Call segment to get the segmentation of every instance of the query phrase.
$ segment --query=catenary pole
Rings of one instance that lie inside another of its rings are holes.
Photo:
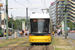
[[[0,11],[0,28],[1,26],[1,10]],[[1,9],[1,6],[0,8]]]
[[[6,0],[6,39],[8,39],[8,0]]]
[[[11,24],[13,30],[13,15],[11,13],[12,22],[12,26]]]
[[[26,17],[27,23],[26,21],[27,31],[28,29],[28,8],[26,8]]]
[[[65,39],[67,39],[67,0],[65,0]]]

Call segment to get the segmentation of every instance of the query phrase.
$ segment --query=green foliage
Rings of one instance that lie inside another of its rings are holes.
[[[8,27],[12,28],[11,23],[12,25],[12,18],[9,18],[8,25]],[[13,29],[16,29],[17,26],[16,21],[13,20]]]
[[[10,18],[9,17],[8,25],[11,29],[11,25],[12,19]]]
[[[16,21],[13,21],[13,28],[16,29],[17,27],[17,25]]]
[[[69,22],[67,22],[68,27],[70,27],[70,29],[74,29],[75,27],[75,23]]]
[[[15,19],[17,20],[15,20],[17,25],[17,29],[21,29],[22,24],[21,26],[21,20]]]
[[[20,19],[15,19],[17,20],[13,20],[13,29],[21,29],[22,27],[22,21],[25,21],[25,26],[27,21],[24,19],[18,20]],[[9,18],[8,26],[11,28],[12,20],[12,18]],[[29,19],[28,22],[30,21]],[[28,23],[28,25],[29,25],[29,24]]]

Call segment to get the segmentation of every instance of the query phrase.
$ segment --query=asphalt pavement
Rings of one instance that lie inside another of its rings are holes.
[[[68,37],[69,37],[75,40],[75,33],[68,33]],[[10,37],[9,35],[9,38],[14,38],[15,36],[13,33]],[[19,32],[17,32],[17,37],[21,37],[21,36]],[[2,40],[6,39],[6,37],[0,37],[0,40]]]
[[[75,40],[75,33],[68,33],[68,37],[69,37]]]
[[[9,38],[14,38],[15,36],[15,34],[11,34],[13,35],[9,36]],[[7,38],[3,36],[4,37],[0,37],[0,40],[3,40]],[[21,37],[20,33],[17,32],[17,37]]]

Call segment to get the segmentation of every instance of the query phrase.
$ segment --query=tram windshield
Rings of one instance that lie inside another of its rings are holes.
[[[49,31],[49,24],[50,20],[48,19],[32,19],[30,20],[31,24],[31,33],[48,33]]]

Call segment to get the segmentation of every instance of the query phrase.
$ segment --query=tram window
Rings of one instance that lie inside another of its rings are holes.
[[[2,29],[0,26],[0,31]]]
[[[31,21],[31,31],[32,33],[36,33],[37,32],[37,33],[48,33],[49,32],[49,19],[35,19],[35,21],[33,19],[30,20]],[[36,22],[35,22],[36,21]]]
[[[6,29],[5,32],[6,34]]]
[[[12,30],[9,31],[12,32]]]

